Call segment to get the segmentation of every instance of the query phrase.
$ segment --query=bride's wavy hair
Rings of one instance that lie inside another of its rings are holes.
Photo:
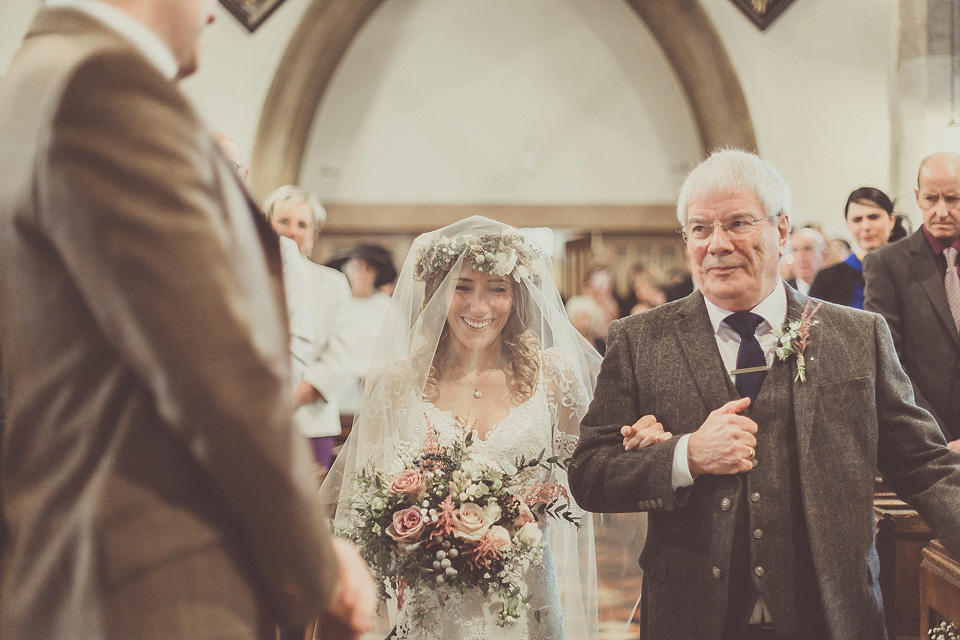
[[[541,343],[537,335],[531,328],[534,318],[530,296],[525,287],[516,285],[515,279],[509,274],[506,279],[510,284],[513,296],[510,314],[501,332],[502,351],[513,372],[515,395],[522,401],[529,399],[536,390],[540,369],[540,351]],[[450,329],[444,313],[444,323],[435,352],[431,361],[424,387],[424,397],[434,402],[439,396],[439,382],[445,372],[450,341]],[[421,313],[433,298],[451,270],[434,272],[424,279],[425,289],[423,304],[420,309]],[[425,345],[418,355],[418,359],[430,358],[431,345]]]

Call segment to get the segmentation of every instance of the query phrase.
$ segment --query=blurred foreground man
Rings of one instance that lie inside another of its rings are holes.
[[[315,501],[316,486],[307,447],[292,425],[288,353],[277,241],[194,110],[172,80],[195,70],[201,32],[213,19],[214,0],[49,0],[38,13],[0,88],[0,339],[7,414],[0,466],[0,506],[7,531],[0,554],[0,639],[263,639],[276,621],[302,628],[325,610],[328,624],[347,624],[354,634],[367,628],[373,593],[353,548],[332,539]]]
[[[889,325],[899,357],[912,381],[917,402],[934,415],[951,448],[960,450],[960,287],[957,258],[960,247],[960,155],[945,152],[932,155],[921,162],[915,196],[923,217],[923,224],[917,232],[897,243],[882,247],[864,259],[865,293],[865,308],[882,314]]]

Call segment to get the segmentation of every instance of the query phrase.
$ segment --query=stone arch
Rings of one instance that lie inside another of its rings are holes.
[[[312,123],[322,99],[345,52],[364,24],[385,0],[314,0],[288,44],[265,100],[253,152],[252,171],[255,192],[262,193],[279,185],[297,182]],[[704,153],[721,146],[733,146],[756,151],[755,134],[740,83],[720,38],[698,0],[624,0],[646,24],[660,45],[677,76],[691,106]]]

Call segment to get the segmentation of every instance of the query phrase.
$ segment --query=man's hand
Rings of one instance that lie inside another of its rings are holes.
[[[960,439],[956,439],[958,440],[951,441],[947,443],[947,446],[952,449],[958,451],[960,451]]]
[[[339,579],[338,588],[334,598],[327,610],[321,614],[318,624],[318,637],[355,640],[365,633],[373,630],[376,607],[376,591],[375,584],[366,564],[353,544],[341,538],[333,538],[332,542],[339,562]]]
[[[753,468],[753,461],[755,454],[757,425],[754,421],[738,414],[746,410],[750,403],[750,398],[743,398],[729,402],[710,413],[705,421],[696,432],[692,433],[688,442],[688,463],[691,474],[695,476],[701,474],[734,474],[749,471]]]
[[[670,432],[665,432],[661,423],[659,423],[653,415],[645,415],[632,425],[628,425],[621,428],[621,433],[623,437],[624,450],[642,449],[654,444],[668,440],[673,436]]]

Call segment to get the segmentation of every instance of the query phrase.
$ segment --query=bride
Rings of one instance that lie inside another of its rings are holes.
[[[423,443],[429,432],[441,443],[453,441],[464,428],[472,430],[476,444],[489,458],[508,463],[542,453],[568,458],[576,446],[580,421],[591,400],[600,358],[569,323],[553,280],[551,262],[517,230],[477,215],[417,238],[402,269],[355,426],[322,488],[322,495],[334,512],[337,527],[350,527],[357,470],[369,466],[389,468],[401,442]],[[596,569],[591,518],[570,501],[572,510],[582,517],[580,528],[556,518],[540,524],[547,546],[542,563],[526,570],[522,589],[530,604],[520,622],[502,627],[495,625],[503,605],[477,590],[433,589],[417,592],[405,586],[398,602],[428,601],[436,614],[416,623],[402,603],[394,621],[396,638],[432,640],[523,640],[592,639],[597,635]],[[524,483],[556,482],[567,488],[564,470],[525,469]]]

